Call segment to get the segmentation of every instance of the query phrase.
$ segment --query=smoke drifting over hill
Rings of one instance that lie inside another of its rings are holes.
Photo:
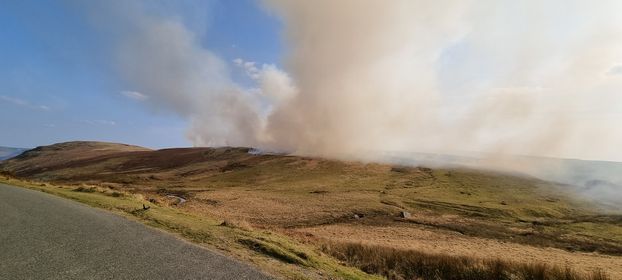
[[[117,66],[129,89],[145,96],[142,101],[159,110],[170,110],[189,120],[188,138],[196,145],[240,145],[326,156],[363,154],[372,151],[416,151],[449,153],[457,151],[478,151],[493,154],[518,154],[607,159],[622,159],[616,144],[622,143],[622,132],[617,123],[622,115],[622,76],[615,71],[622,63],[622,19],[615,14],[622,8],[618,1],[602,1],[597,4],[560,1],[539,2],[489,1],[445,1],[433,4],[423,1],[329,1],[275,1],[264,2],[266,10],[282,19],[287,46],[284,69],[242,60],[226,61],[202,45],[193,31],[177,17],[150,12],[139,4],[127,4],[123,7],[103,3],[108,12],[123,21],[123,31],[118,33],[115,49]],[[242,67],[257,85],[251,88],[240,86],[229,75],[234,67]]]
[[[622,151],[615,146],[622,143],[622,130],[618,124],[622,114],[622,75],[617,70],[622,64],[622,18],[618,16],[622,3],[618,1],[591,3],[587,1],[446,1],[436,2],[404,0],[390,1],[290,1],[268,0],[262,3],[266,10],[282,20],[287,51],[283,70],[272,64],[263,65],[241,59],[227,61],[202,45],[198,34],[178,16],[155,12],[136,2],[103,1],[92,15],[115,36],[115,65],[130,91],[140,93],[143,102],[155,109],[175,112],[189,121],[188,138],[196,145],[236,145],[325,156],[369,155],[370,151],[410,151],[444,153],[475,151],[491,154],[516,154],[622,160]],[[230,73],[236,67],[242,68],[257,85],[250,87],[236,84]],[[108,18],[120,19],[116,31]]]
[[[283,18],[290,51],[286,67],[300,91],[295,98],[279,106],[269,118],[267,130],[279,146],[316,153],[357,152],[366,150],[431,151],[447,153],[453,151],[482,151],[493,153],[603,158],[622,157],[613,147],[622,142],[622,130],[616,124],[622,115],[622,76],[607,74],[622,58],[622,20],[612,12],[621,8],[619,2],[609,1],[599,3],[556,1],[543,2],[487,1],[443,1],[432,4],[426,1],[366,1],[364,6],[358,1],[268,1],[268,6]]]

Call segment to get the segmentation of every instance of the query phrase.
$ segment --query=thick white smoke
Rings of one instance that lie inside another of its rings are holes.
[[[622,95],[622,18],[616,14],[622,9],[621,1],[469,1],[379,0],[303,1],[267,0],[265,4],[283,18],[289,51],[286,69],[296,83],[298,95],[276,107],[267,122],[267,130],[275,146],[304,153],[378,160],[396,160],[403,163],[454,164],[525,173],[542,178],[576,185],[578,193],[602,202],[617,204],[622,198],[622,165],[511,156],[520,155],[622,160]],[[426,162],[426,156],[408,152],[430,152],[444,154],[466,154],[467,157],[434,157]]]
[[[286,52],[284,69],[243,60],[226,61],[202,45],[198,37],[179,16],[151,12],[136,2],[98,2],[110,12],[99,23],[105,26],[112,17],[121,18],[122,28],[114,47],[116,66],[131,92],[154,109],[174,111],[191,122],[187,137],[196,145],[239,145],[333,157],[365,155],[390,151],[454,153],[472,151],[494,154],[513,154],[622,160],[622,129],[619,123],[622,117],[622,18],[618,14],[622,9],[620,1],[478,1],[369,0],[311,1],[265,0],[263,5],[283,21]],[[237,85],[230,73],[235,67],[245,71],[256,85],[250,88]],[[101,14],[103,9],[99,7],[93,14]]]
[[[496,154],[519,154],[608,159],[622,159],[622,151],[616,148],[622,141],[622,128],[619,124],[622,114],[622,75],[614,75],[616,65],[622,64],[622,18],[616,15],[622,6],[619,1],[459,1],[317,1],[292,1],[268,0],[266,4],[283,18],[290,49],[287,68],[300,91],[296,98],[280,106],[269,119],[268,130],[279,146],[310,153],[357,153],[361,151],[380,150],[451,152],[462,151],[480,151]]]
[[[250,57],[227,61],[204,46],[209,41],[191,21],[171,8],[178,2],[155,1],[68,1],[88,12],[89,17],[110,39],[113,65],[126,85],[121,94],[133,100],[147,104],[154,110],[173,112],[189,121],[188,138],[196,146],[251,146],[263,149],[329,157],[380,160],[391,158],[407,163],[427,157],[413,152],[477,155],[478,159],[440,156],[442,164],[454,163],[523,172],[551,179],[583,185],[582,193],[600,199],[621,200],[622,167],[599,163],[517,158],[507,159],[507,155],[551,156],[622,161],[622,44],[622,1],[612,0],[593,1],[427,0],[264,0],[261,5],[282,20],[286,51],[283,70],[272,64],[255,63]],[[255,85],[242,87],[232,77],[232,71],[244,72]]]

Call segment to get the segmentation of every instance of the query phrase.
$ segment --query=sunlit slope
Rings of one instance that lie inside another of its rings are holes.
[[[49,172],[59,171],[76,165],[81,166],[87,166],[103,157],[114,155],[116,156],[122,153],[141,151],[149,151],[149,149],[131,145],[101,142],[76,141],[72,142],[60,143],[47,146],[43,146],[29,150],[14,158],[2,163],[2,169],[22,176],[35,175],[40,175]]]
[[[258,155],[249,153],[249,148],[195,148],[152,150],[119,144],[74,142],[39,148],[0,165],[1,170],[17,177],[74,184],[85,183],[124,189],[149,194],[178,194],[188,199],[187,207],[202,213],[243,220],[266,227],[299,228],[338,223],[366,223],[370,225],[402,223],[413,223],[464,234],[574,250],[622,253],[622,232],[620,216],[600,213],[598,208],[567,191],[565,186],[523,176],[511,175],[467,169],[437,169],[371,164],[282,155]],[[404,210],[413,216],[403,221],[397,217]]]

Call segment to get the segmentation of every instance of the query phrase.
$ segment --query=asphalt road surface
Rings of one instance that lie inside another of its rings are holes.
[[[73,201],[32,190],[0,184],[0,279],[271,279],[249,266],[219,254],[191,244],[166,233],[102,210],[92,208]]]

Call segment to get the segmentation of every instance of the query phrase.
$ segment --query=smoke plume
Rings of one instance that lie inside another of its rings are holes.
[[[286,68],[300,90],[296,97],[278,106],[268,118],[267,131],[276,146],[311,153],[333,154],[338,153],[356,154],[363,151],[377,150],[444,152],[476,151],[488,153],[610,159],[622,159],[622,153],[613,147],[622,141],[622,128],[617,124],[622,116],[622,75],[612,75],[622,58],[622,20],[614,13],[622,7],[619,1],[605,1],[597,3],[557,1],[443,1],[432,3],[425,1],[274,1],[266,2],[284,21],[289,50]]]
[[[446,154],[478,153],[483,159],[478,164],[496,166],[505,155],[521,155],[613,160],[622,161],[622,125],[622,16],[622,2],[613,0],[598,1],[489,1],[449,0],[432,2],[421,0],[370,0],[310,1],[264,0],[262,6],[282,21],[286,52],[282,69],[273,64],[252,62],[252,57],[227,61],[205,47],[203,35],[179,15],[153,11],[158,2],[125,2],[101,1],[91,12],[93,21],[114,34],[114,65],[127,86],[123,94],[146,104],[156,111],[174,112],[189,121],[188,139],[198,146],[238,145],[303,154],[343,158],[378,159],[390,153],[420,152]],[[231,76],[233,70],[244,72],[255,85],[242,87]],[[530,162],[507,166],[511,169],[534,169]]]
[[[601,1],[597,4],[580,1],[451,1],[383,0],[303,1],[265,0],[263,6],[283,22],[286,51],[283,68],[241,59],[226,61],[204,46],[200,39],[208,40],[181,16],[153,9],[159,2],[125,2],[101,1],[91,13],[106,30],[116,28],[114,50],[115,67],[128,87],[124,92],[131,92],[154,110],[173,112],[189,120],[188,138],[196,145],[236,145],[324,156],[367,155],[389,151],[450,153],[479,152],[495,155],[506,154],[622,160],[622,150],[614,148],[622,142],[622,130],[618,124],[622,113],[622,74],[622,18],[616,14],[622,7],[620,1]],[[232,79],[231,72],[237,68],[245,72],[255,86],[241,86]],[[119,24],[109,23],[113,17]]]

